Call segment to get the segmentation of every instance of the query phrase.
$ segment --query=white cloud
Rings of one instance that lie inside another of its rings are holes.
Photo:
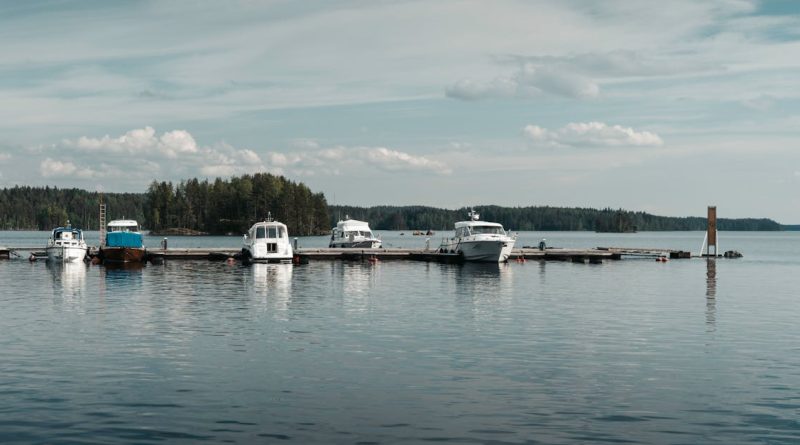
[[[90,168],[77,166],[75,163],[58,161],[51,158],[45,158],[40,164],[40,171],[43,177],[50,178],[70,178],[89,179],[100,176],[98,173]]]
[[[213,148],[202,148],[199,161],[203,164],[199,170],[203,175],[210,176],[228,176],[259,172],[267,170],[260,156],[252,150],[248,149],[237,149],[230,145],[222,142]]]
[[[118,137],[105,136],[100,138],[83,136],[75,140],[63,140],[62,145],[43,148],[44,152],[55,151],[67,147],[84,156],[83,162],[90,167],[80,168],[72,161],[66,162],[54,160],[49,158],[42,162],[40,171],[44,177],[54,177],[58,176],[83,178],[124,176],[129,179],[151,179],[167,170],[172,177],[166,179],[183,179],[200,175],[209,176],[225,176],[266,171],[266,168],[260,156],[252,149],[238,149],[224,142],[208,147],[200,147],[190,133],[184,130],[176,130],[165,132],[159,136],[154,128],[147,126],[139,129],[133,129]]]
[[[423,156],[413,155],[409,153],[384,147],[358,147],[335,146],[316,150],[287,153],[270,152],[267,156],[270,165],[290,173],[309,176],[319,174],[338,175],[345,171],[357,172],[365,168],[375,168],[387,172],[431,172],[437,174],[448,175],[453,172],[445,163]]]
[[[113,138],[108,135],[101,138],[94,138],[83,136],[76,141],[65,140],[64,145],[85,151],[107,153],[136,155],[155,154],[174,159],[181,155],[197,153],[198,147],[193,137],[185,130],[175,130],[165,133],[156,138],[155,130],[148,126],[144,128],[131,130],[119,137]]]
[[[495,98],[528,98],[546,94],[578,99],[582,99],[596,97],[600,91],[599,86],[591,79],[583,75],[557,67],[537,65],[530,63],[526,63],[510,77],[504,76],[497,77],[487,82],[462,79],[446,89],[445,93],[447,97],[466,100],[475,100]]]
[[[572,147],[593,146],[615,146],[619,147],[628,146],[659,146],[664,144],[662,138],[656,134],[648,131],[637,131],[632,128],[615,125],[611,126],[601,122],[587,122],[585,123],[570,123],[558,130],[550,130],[532,124],[525,127],[522,132],[532,145],[561,147],[566,146]]]

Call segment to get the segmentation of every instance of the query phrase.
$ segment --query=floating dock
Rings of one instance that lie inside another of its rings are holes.
[[[606,260],[619,260],[625,258],[662,258],[679,259],[692,257],[690,252],[668,249],[652,248],[601,247],[589,249],[549,248],[543,249],[525,247],[513,249],[508,261],[529,260],[552,261],[569,261],[579,263],[600,263]],[[358,261],[377,260],[384,261],[403,260],[448,263],[455,263],[464,261],[459,254],[441,253],[434,250],[398,248],[359,249],[337,248],[299,248],[294,250],[298,261],[304,263],[310,261]],[[152,262],[168,260],[226,260],[230,258],[241,259],[241,248],[189,248],[147,249],[148,259]],[[0,247],[0,258],[8,259],[12,257],[29,258],[40,258],[45,255],[41,247]],[[96,255],[98,249],[90,246],[89,257]],[[23,256],[19,252],[28,253]]]

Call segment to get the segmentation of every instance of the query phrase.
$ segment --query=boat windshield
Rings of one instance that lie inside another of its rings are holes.
[[[471,227],[471,234],[496,234],[503,235],[505,234],[504,230],[500,227],[494,226],[483,226],[477,225]]]
[[[256,228],[256,239],[271,238],[282,238],[284,234],[284,230],[283,227],[270,226],[268,227],[261,226]]]
[[[354,230],[352,231],[347,231],[344,233],[344,237],[349,237],[350,235],[357,236],[361,236],[369,238],[372,238],[372,234],[371,231],[367,230],[367,231]]]
[[[108,226],[108,232],[138,232],[138,227],[135,225],[131,226]]]

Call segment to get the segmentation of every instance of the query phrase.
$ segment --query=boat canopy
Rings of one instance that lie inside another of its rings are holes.
[[[109,232],[139,232],[139,227],[137,221],[133,220],[114,220],[108,223],[107,228]]]
[[[59,227],[53,230],[52,235],[52,239],[73,239],[80,240],[83,238],[82,234],[82,230],[74,228],[68,225],[67,227]]]
[[[348,219],[350,220],[339,221],[336,228],[337,229],[342,232],[358,232],[356,231],[371,233],[368,223],[363,221]]]

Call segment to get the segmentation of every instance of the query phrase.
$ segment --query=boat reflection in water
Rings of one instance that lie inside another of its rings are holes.
[[[515,264],[501,263],[466,262],[462,264],[450,265],[442,265],[453,268],[451,275],[454,281],[454,285],[457,290],[457,303],[463,310],[471,312],[473,318],[481,318],[495,312],[502,307],[510,306],[513,293],[513,282],[514,268],[519,266]]]
[[[82,262],[47,262],[46,266],[50,272],[54,284],[53,289],[55,294],[61,297],[65,300],[79,300],[83,298],[86,293],[86,278],[88,266]]]
[[[249,268],[252,274],[252,290],[254,294],[260,297],[265,309],[270,308],[283,311],[287,310],[291,300],[292,275],[294,266],[291,264],[279,264],[253,263]]]

